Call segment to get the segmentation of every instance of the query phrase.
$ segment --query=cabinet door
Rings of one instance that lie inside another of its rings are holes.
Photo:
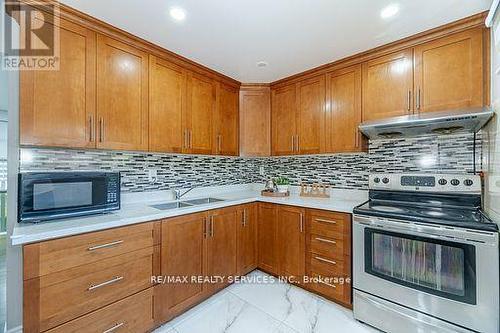
[[[209,225],[207,229],[207,273],[209,277],[214,277],[219,276],[223,277],[234,276],[237,271],[237,260],[236,256],[237,250],[237,226],[239,221],[238,210],[234,207],[217,210],[209,212]],[[227,285],[227,280],[224,283],[210,284],[208,288],[212,289],[219,289]]]
[[[215,150],[218,155],[238,155],[239,147],[239,133],[238,135],[239,112],[238,108],[239,102],[239,94],[238,89],[224,84],[217,84],[217,117],[215,135],[216,133],[215,142],[216,145]]]
[[[97,93],[98,141],[97,147],[102,148],[132,150],[148,150],[148,54],[129,45],[104,36],[99,35],[97,41]]]
[[[363,64],[363,121],[406,115],[412,112],[413,82],[412,49],[407,50],[381,57],[367,62]]]
[[[243,275],[248,273],[257,267],[257,213],[255,204],[249,204],[241,207],[238,212],[240,219],[241,219],[238,223],[238,242],[237,258],[238,274]]]
[[[327,74],[326,84],[327,88],[327,103],[329,107],[327,114],[327,141],[326,148],[328,152],[352,152],[361,150],[361,145],[362,136],[359,132],[358,127],[361,121],[361,65],[356,65]]]
[[[277,234],[277,209],[275,205],[271,204],[259,203],[258,220],[258,267],[270,273],[278,274]]]
[[[305,273],[305,210],[301,208],[285,206],[280,206],[278,210],[278,242],[279,264],[279,272],[282,276],[289,277],[293,280],[300,282]]]
[[[239,128],[240,132],[240,156],[270,156],[271,152],[271,100],[269,87],[259,87],[247,86],[240,89],[240,124]]]
[[[416,96],[415,109],[419,112],[439,111],[454,108],[483,106],[483,32],[480,28],[459,33],[417,46],[415,50],[415,84]]]
[[[82,27],[61,19],[59,24],[60,30],[60,55],[59,70],[47,71],[20,71],[20,143],[24,145],[33,145],[87,148],[95,147],[95,66],[96,37],[95,33]],[[47,25],[52,21],[47,18]]]
[[[297,122],[298,126],[296,139],[296,152],[302,154],[316,154],[324,151],[325,137],[325,76],[319,76],[297,83]]]
[[[272,116],[272,155],[290,155],[296,153],[296,105],[296,85],[289,85],[272,91],[272,108],[271,112]]]
[[[173,281],[155,286],[155,322],[162,322],[182,312],[202,299],[204,294],[205,288],[203,283],[197,283],[189,281],[192,276],[196,277],[205,275],[204,253],[205,241],[204,237],[207,219],[205,213],[201,213],[168,219],[163,222],[161,227],[162,233],[161,256],[161,275],[167,277],[172,277]],[[184,277],[188,278],[188,282],[174,279]]]
[[[149,147],[151,151],[180,153],[183,148],[183,125],[182,118],[185,111],[186,75],[185,71],[181,68],[162,59],[150,55],[149,74],[150,72],[149,101]]]
[[[215,108],[215,83],[210,79],[193,73],[188,76],[188,110],[186,120],[186,132],[185,134],[188,148],[184,152],[199,154],[211,154],[213,149],[213,131]]]

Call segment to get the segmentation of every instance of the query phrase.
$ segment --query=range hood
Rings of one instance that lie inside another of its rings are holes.
[[[432,112],[428,112],[364,122],[358,126],[361,132],[371,139],[381,139],[416,136],[423,134],[449,134],[457,132],[477,132],[493,117],[494,113],[490,108],[470,108],[466,109],[457,109],[449,111]]]

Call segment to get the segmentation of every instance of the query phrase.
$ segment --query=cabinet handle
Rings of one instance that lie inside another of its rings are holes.
[[[188,147],[187,136],[187,129],[185,129],[183,133],[184,138],[183,139],[184,148],[186,149],[190,147]]]
[[[297,135],[296,138],[296,151],[299,152],[300,150],[300,144],[299,135]]]
[[[292,135],[292,151],[295,151],[295,137],[296,136]]]
[[[324,281],[323,282],[321,278],[319,281],[319,283],[320,283],[328,286],[334,288],[336,288],[336,286],[332,284],[328,283]]]
[[[213,216],[210,216],[210,237],[213,237],[214,235],[214,229]]]
[[[243,212],[243,226],[246,226],[246,209],[244,209]]]
[[[124,277],[122,276],[118,276],[112,279],[98,284],[92,285],[88,288],[88,291],[92,291],[102,287],[116,283],[124,279]]]
[[[408,91],[407,106],[407,111],[409,112],[411,108],[411,90]]]
[[[354,130],[355,136],[355,148],[359,148],[359,134],[357,126]]]
[[[303,215],[301,212],[300,217],[300,231],[302,234],[304,230],[304,226]]]
[[[329,263],[333,265],[336,265],[336,262],[331,260],[326,259],[318,256],[315,256],[314,259],[324,262]]]
[[[322,242],[333,244],[336,244],[336,241],[326,239],[318,237],[315,237],[316,240]]]
[[[420,110],[421,108],[421,100],[420,102],[421,96],[421,92],[420,88],[418,88],[417,93],[416,104],[417,110]]]
[[[89,141],[92,142],[94,141],[93,135],[94,131],[93,126],[93,117],[92,114],[89,118],[89,124],[90,130]]]
[[[124,325],[124,322],[120,322],[122,323],[119,323],[108,329],[102,332],[105,333],[111,333],[113,332]]]
[[[205,239],[208,238],[208,220],[205,216],[203,224],[203,234]]]
[[[324,219],[320,218],[319,218],[314,219],[318,222],[328,223],[331,224],[335,224],[333,225],[337,224],[337,222],[333,220]]]
[[[103,117],[100,117],[99,122],[99,142],[103,142],[104,140],[104,121]]]
[[[116,241],[104,244],[94,246],[90,247],[86,250],[91,251],[92,251],[105,248],[113,247],[123,243],[125,241],[121,240],[117,240],[119,241]]]
[[[192,148],[192,130],[188,130],[188,138],[189,148]]]

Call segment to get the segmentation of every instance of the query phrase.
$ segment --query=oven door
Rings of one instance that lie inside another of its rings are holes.
[[[354,215],[354,288],[359,290],[467,328],[483,332],[497,332],[499,307],[498,300],[498,234],[496,233],[405,222],[396,220]]]
[[[19,221],[24,222],[34,222],[74,216],[84,215],[119,208],[119,174],[102,172],[58,172],[54,173],[34,173],[20,174],[19,181]]]

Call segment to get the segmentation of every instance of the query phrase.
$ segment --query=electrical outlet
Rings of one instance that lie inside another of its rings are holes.
[[[259,173],[262,177],[263,176],[265,175],[265,171],[264,166],[260,166],[259,169]]]
[[[157,174],[157,170],[155,169],[148,169],[148,179],[150,183],[155,183],[158,179]]]

